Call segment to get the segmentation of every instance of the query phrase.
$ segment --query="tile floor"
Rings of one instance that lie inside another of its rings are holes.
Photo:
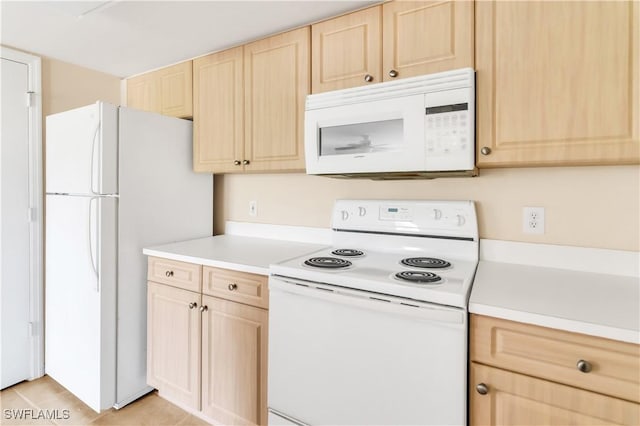
[[[116,426],[133,425],[178,425],[182,426],[195,425],[207,425],[209,424],[161,398],[154,392],[134,402],[119,410],[110,409],[100,414],[96,413],[64,388],[48,376],[29,382],[23,382],[8,388],[0,392],[0,425],[112,425]],[[37,418],[40,412],[58,417],[51,419]],[[17,419],[15,414],[31,415],[30,418]]]

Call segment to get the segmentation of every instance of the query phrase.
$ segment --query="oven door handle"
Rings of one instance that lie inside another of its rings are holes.
[[[344,304],[364,309],[380,311],[393,314],[413,317],[417,320],[423,320],[455,327],[464,327],[466,322],[466,313],[463,309],[400,298],[380,294],[294,279],[271,275],[269,279],[269,292],[281,291],[300,296],[317,298],[325,301]]]

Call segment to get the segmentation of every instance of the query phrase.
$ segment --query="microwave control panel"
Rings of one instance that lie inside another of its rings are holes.
[[[475,164],[475,113],[473,92],[467,89],[454,90],[426,95],[425,118],[425,137],[427,165],[433,160],[434,167],[445,165],[450,170],[463,170],[472,169]],[[446,93],[446,97],[440,97]]]

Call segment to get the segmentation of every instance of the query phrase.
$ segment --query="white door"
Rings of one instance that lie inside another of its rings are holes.
[[[115,276],[116,198],[106,197],[47,195],[46,228],[46,311],[45,369],[48,374],[97,412],[113,405],[115,398]]]
[[[46,193],[85,194],[117,194],[117,107],[103,102],[98,102],[91,105],[47,116],[46,123]]]
[[[1,208],[0,225],[0,389],[30,378],[30,335],[29,331],[30,311],[29,297],[30,269],[29,171],[29,135],[28,110],[26,102],[26,93],[28,89],[28,65],[2,58],[1,71],[2,103],[0,165],[0,204]]]

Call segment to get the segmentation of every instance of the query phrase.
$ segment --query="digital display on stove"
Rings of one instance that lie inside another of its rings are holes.
[[[391,206],[387,205],[385,206],[381,206],[379,210],[379,220],[398,221],[413,221],[413,213],[410,208],[397,205]]]

